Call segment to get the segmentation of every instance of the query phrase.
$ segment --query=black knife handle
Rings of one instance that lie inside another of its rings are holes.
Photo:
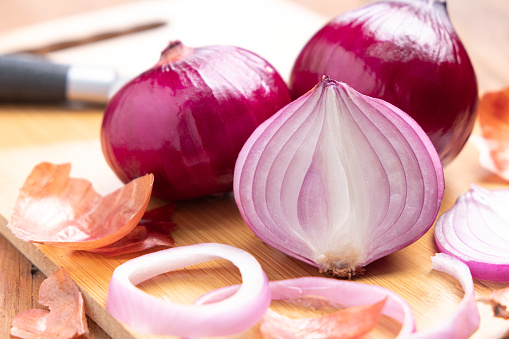
[[[67,73],[70,66],[66,65],[52,63],[41,57],[32,55],[14,55],[0,55],[0,102],[58,102],[66,100],[66,91]]]

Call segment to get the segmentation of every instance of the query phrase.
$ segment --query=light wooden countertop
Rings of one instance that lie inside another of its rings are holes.
[[[57,105],[26,105],[0,104],[0,169],[10,171],[26,159],[27,152],[33,152],[35,160],[37,151],[43,149],[58,152],[59,147],[77,144],[94,145],[98,141],[103,107],[89,107],[73,108]],[[509,3],[505,0],[449,0],[449,10],[451,18],[470,55],[477,73],[481,92],[500,89],[509,85]],[[0,235],[0,338],[8,337],[11,320],[17,313],[30,308],[37,308],[38,288],[45,276],[26,259],[17,248]],[[134,0],[80,1],[49,0],[44,2],[31,0],[2,0],[0,4],[0,46],[3,35],[25,26],[43,22],[49,19],[56,19],[110,6],[138,2]],[[462,153],[446,170],[446,193],[442,211],[453,203],[461,192],[467,190],[470,183],[475,182],[494,187],[505,187],[509,184],[481,168],[477,159],[477,150],[469,143]],[[428,258],[434,247],[432,235],[428,234],[416,244],[387,260],[394,272],[384,272],[375,266],[374,271],[381,275],[371,275],[369,282],[377,282],[393,287],[417,303],[419,298],[429,296],[433,291],[404,292],[412,289],[411,280],[384,282],[384,274],[399,278],[396,261],[408,255]],[[337,1],[293,0],[318,18],[328,19],[346,10],[354,8],[366,2],[361,0]],[[478,337],[483,338],[482,333],[503,333],[509,329],[509,323],[497,322],[484,324]],[[418,326],[427,327],[440,317],[423,307],[422,314],[417,316]],[[10,191],[0,188],[0,212],[7,218],[6,211],[14,206],[6,206],[12,199],[12,184]],[[454,304],[462,294],[454,280],[450,279],[437,285],[456,291],[456,297],[447,300]],[[476,282],[476,292],[486,294],[490,289],[502,287],[503,284]],[[91,338],[108,338],[101,328],[91,322]],[[72,60],[73,51],[54,54],[58,60]],[[289,268],[289,275],[298,276],[298,268],[306,272],[309,268],[293,263],[295,271]],[[192,214],[193,208],[186,205],[187,210],[179,218]],[[24,159],[16,158],[17,152],[22,152]],[[186,243],[185,234],[180,234],[182,243]],[[221,207],[228,211],[231,206],[227,204]],[[0,185],[9,185],[4,181],[0,178]],[[0,216],[0,224],[7,221]],[[483,315],[490,311],[485,309]]]

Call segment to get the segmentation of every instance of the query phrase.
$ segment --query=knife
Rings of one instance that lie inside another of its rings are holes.
[[[128,80],[120,77],[113,68],[87,65],[70,65],[54,63],[43,57],[29,54],[0,55],[0,102],[23,102],[54,103],[70,101],[78,101],[99,104],[106,104],[116,91],[122,87]]]

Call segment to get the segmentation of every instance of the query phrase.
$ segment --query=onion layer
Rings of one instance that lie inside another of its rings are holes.
[[[172,42],[163,52],[159,63],[127,84],[112,98],[105,111],[101,132],[101,141],[104,155],[110,166],[123,182],[127,182],[146,173],[153,173],[155,177],[153,194],[158,197],[171,200],[189,199],[231,190],[235,162],[241,147],[257,126],[290,101],[290,96],[287,86],[276,70],[265,60],[253,53],[240,48],[229,46],[211,46],[199,48],[188,48],[179,42]]]
[[[467,339],[480,327],[480,315],[478,311],[475,295],[474,286],[471,274],[468,267],[461,261],[449,255],[442,253],[438,253],[432,258],[433,269],[449,274],[459,281],[464,291],[464,296],[454,313],[453,313],[441,323],[435,325],[430,329],[413,334],[410,338],[415,339],[448,339],[452,338],[461,339]]]
[[[255,130],[242,149],[235,168],[234,187],[235,198],[242,216],[253,232],[265,242],[287,254],[341,277],[350,277],[358,273],[360,268],[417,240],[430,228],[438,212],[444,190],[443,173],[439,158],[430,140],[414,120],[394,106],[383,101],[362,95],[346,84],[325,78],[312,91],[285,107]]]
[[[363,94],[383,99],[395,105],[413,117],[424,129],[437,149],[444,165],[453,160],[463,147],[474,126],[478,96],[477,81],[471,61],[448,16],[445,0],[392,0],[375,2],[364,7],[338,16],[326,25],[307,43],[296,61],[291,75],[290,84],[293,98],[301,96],[315,85],[324,73],[336,80],[345,82]]]
[[[473,184],[470,190],[460,196],[452,207],[438,218],[434,229],[435,241],[440,251],[452,255],[465,262],[470,269],[473,277],[486,280],[509,282],[509,216],[507,210],[507,201],[509,201],[509,189],[503,189],[491,191]]]
[[[415,320],[410,307],[400,296],[383,287],[355,282],[318,277],[307,277],[269,282],[272,300],[290,300],[308,298],[323,298],[338,306],[349,307],[370,304],[387,298],[382,313],[400,322],[402,326],[397,336],[400,339],[448,339],[452,338],[461,339],[469,338],[478,328],[480,324],[480,317],[477,307],[472,277],[468,268],[463,262],[447,254],[440,253],[431,258],[434,269],[449,274],[459,281],[464,291],[464,295],[455,312],[442,322],[435,325],[424,331],[416,332]],[[236,285],[224,287],[207,293],[196,300],[195,304],[199,305],[218,302],[232,295],[240,286]],[[326,324],[330,326],[335,324]]]
[[[114,272],[109,284],[106,307],[110,314],[118,320],[127,324],[135,330],[146,334],[179,336],[184,337],[202,337],[230,335],[246,330],[254,325],[262,316],[270,304],[270,291],[267,278],[256,259],[243,250],[226,245],[211,243],[204,243],[195,245],[178,247],[144,255],[131,260],[117,267]],[[229,298],[214,304],[202,306],[176,303],[147,294],[135,286],[136,285],[159,274],[208,261],[215,260],[220,258],[227,259],[239,268],[243,283],[237,292]]]

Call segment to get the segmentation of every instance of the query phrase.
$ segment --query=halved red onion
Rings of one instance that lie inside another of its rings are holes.
[[[459,196],[455,204],[438,218],[434,229],[435,241],[440,251],[452,255],[465,262],[470,269],[473,277],[486,280],[509,282],[509,217],[507,205],[509,198],[509,189],[489,190],[472,183],[470,190]]]
[[[350,277],[375,260],[400,249],[416,241],[430,228],[436,217],[444,191],[443,170],[437,153],[429,139],[417,123],[406,114],[389,103],[362,95],[347,85],[325,77],[313,90],[285,107],[255,130],[244,146],[237,161],[234,178],[234,192],[236,201],[242,216],[253,232],[265,242],[287,254],[340,277]]]
[[[255,258],[243,250],[227,245],[212,243],[204,243],[195,245],[177,247],[144,255],[131,260],[117,267],[114,272],[109,284],[106,307],[110,314],[118,320],[128,325],[136,331],[147,334],[162,335],[170,335],[182,337],[203,337],[231,335],[245,330],[253,326],[263,315],[270,304],[270,291],[266,275]],[[164,300],[148,294],[139,289],[136,285],[159,274],[208,261],[215,260],[222,258],[228,260],[239,268],[243,283],[235,294],[220,302],[209,305],[196,305],[175,303],[169,300]]]
[[[344,13],[333,19],[317,32],[304,47],[297,59],[291,74],[290,85],[293,98],[301,96],[315,85],[324,73],[336,80],[345,82],[363,94],[385,100],[397,106],[415,119],[428,135],[436,148],[444,165],[453,160],[463,147],[473,128],[476,116],[476,108],[478,101],[478,90],[475,72],[469,57],[449,18],[445,0],[390,0],[373,2],[361,8]]]
[[[257,126],[285,105],[290,102],[290,95],[286,84],[274,67],[255,53],[233,46],[208,46],[197,48],[190,48],[178,41],[168,44],[157,64],[128,83],[112,98],[105,111],[101,131],[101,142],[104,155],[109,165],[122,181],[127,182],[146,173],[154,173],[153,195],[168,200],[190,199],[232,190],[233,172],[236,159],[244,143]]]

